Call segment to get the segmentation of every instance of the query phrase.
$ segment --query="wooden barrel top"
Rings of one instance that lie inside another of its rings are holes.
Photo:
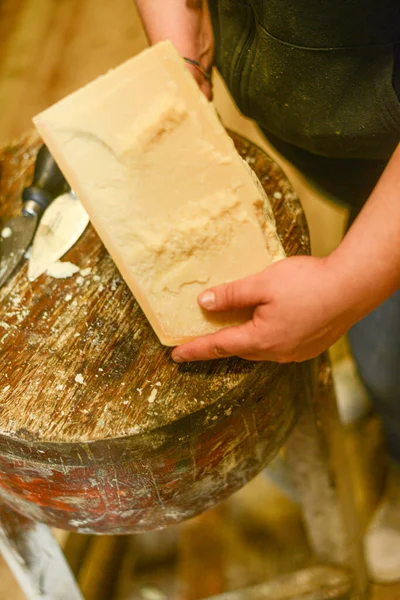
[[[203,363],[176,365],[170,358],[170,349],[161,345],[94,230],[90,225],[82,238],[63,260],[69,260],[83,269],[92,269],[84,278],[79,273],[67,279],[57,279],[44,275],[34,282],[28,282],[26,262],[0,291],[0,433],[40,441],[75,442],[136,435],[157,429],[188,415],[202,410],[223,400],[222,411],[230,401],[240,399],[250,386],[260,386],[272,376],[278,365],[250,362],[235,358]],[[278,166],[253,144],[232,133],[236,147],[256,172],[269,196],[276,217],[278,232],[288,255],[309,252],[307,229],[302,209],[288,181]],[[30,181],[35,156],[40,143],[36,135],[32,134],[0,152],[0,218],[2,222],[19,211],[22,188]]]

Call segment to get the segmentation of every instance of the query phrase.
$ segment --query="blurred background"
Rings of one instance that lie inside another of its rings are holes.
[[[106,598],[156,600],[179,597],[193,600],[222,591],[228,580],[231,589],[253,584],[312,563],[298,505],[279,490],[274,481],[286,482],[279,463],[273,467],[269,477],[262,475],[221,507],[178,528],[172,528],[161,538],[157,532],[144,538],[97,538],[57,532],[88,599],[102,600]],[[31,128],[33,115],[107,70],[141,51],[147,44],[133,0],[114,0],[107,2],[96,0],[0,0],[0,145],[5,146]],[[341,239],[347,219],[346,211],[321,194],[267,145],[254,124],[239,114],[220,78],[214,74],[215,103],[225,125],[247,137],[265,149],[284,169],[301,199],[309,224],[314,255],[327,255]],[[360,419],[369,407],[343,339],[332,351],[336,386],[343,420],[347,423],[355,470],[371,483],[360,492],[360,505],[367,516],[376,502],[376,491],[367,473],[380,445],[379,428],[373,419]],[[7,567],[0,559],[0,600],[22,600],[23,596]],[[371,442],[369,454],[359,449],[366,431]],[[379,599],[400,597],[389,591],[381,590]],[[292,551],[287,553],[288,544]]]

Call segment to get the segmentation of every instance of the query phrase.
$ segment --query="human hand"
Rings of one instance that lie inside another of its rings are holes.
[[[301,256],[289,258],[277,262],[258,274],[207,290],[198,296],[201,308],[214,312],[249,307],[254,307],[252,319],[242,325],[223,329],[213,334],[201,337],[174,349],[172,357],[176,362],[207,360],[236,355],[245,359],[258,361],[299,362],[315,357],[334,343],[357,319],[339,282],[337,273],[331,267],[328,259]]]
[[[214,52],[214,38],[207,0],[148,0],[136,0],[136,4],[141,17],[149,40],[152,45],[163,40],[171,40],[178,52],[184,57],[197,61],[207,73],[211,72]],[[206,78],[196,66],[186,63],[187,67],[192,74],[202,91],[208,99],[212,100],[212,88],[211,81]]]

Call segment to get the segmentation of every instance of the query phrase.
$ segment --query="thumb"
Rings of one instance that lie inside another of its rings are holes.
[[[209,289],[201,293],[198,297],[199,305],[203,308],[210,311],[224,311],[255,306],[265,302],[265,297],[262,272],[254,275]]]

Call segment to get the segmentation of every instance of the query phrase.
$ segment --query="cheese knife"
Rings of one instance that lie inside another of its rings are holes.
[[[28,274],[29,280],[33,281],[45,272],[49,267],[60,259],[77,241],[83,233],[87,226],[89,221],[89,217],[77,196],[71,191],[57,197],[46,210],[40,222],[35,235],[29,259]]]
[[[23,190],[22,196],[23,204],[20,215],[12,218],[5,223],[0,233],[0,287],[3,286],[21,263],[32,240],[38,224],[43,213],[52,201],[57,196],[68,187],[66,181],[46,146],[42,145],[37,155],[33,179],[31,185]]]

